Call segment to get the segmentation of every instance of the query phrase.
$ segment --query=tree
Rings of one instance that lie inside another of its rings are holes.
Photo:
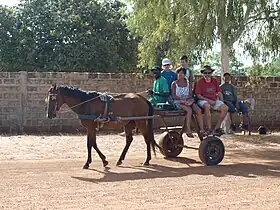
[[[77,1],[65,0],[25,0],[13,11],[14,16],[3,33],[3,38],[5,33],[16,25],[18,26],[14,31],[16,39],[17,53],[9,51],[12,56],[17,58],[15,70],[42,71],[103,71],[108,72],[129,70],[136,67],[137,59],[137,41],[130,35],[125,22],[127,17],[123,12],[125,5],[119,1],[105,1],[101,2],[92,0],[81,0]],[[5,62],[10,69],[13,63],[5,59]],[[8,48],[3,41],[0,45]],[[16,24],[12,23],[13,20]]]
[[[263,39],[268,37],[267,33],[273,33],[273,43],[271,37],[269,43],[260,42],[264,48],[278,51],[278,44],[280,40],[276,31],[271,28],[271,22],[279,21],[279,7],[278,3],[272,0],[194,0],[190,1],[178,0],[163,0],[159,1],[145,0],[131,0],[134,11],[130,17],[129,24],[130,28],[142,38],[140,45],[140,65],[146,62],[150,63],[154,62],[156,55],[155,49],[159,45],[168,46],[161,52],[167,55],[174,58],[182,53],[187,54],[197,54],[196,58],[200,57],[205,58],[207,55],[206,51],[212,48],[214,42],[219,42],[221,51],[221,73],[229,71],[230,58],[233,50],[233,44],[238,41],[244,44],[245,50],[256,51],[251,39],[247,41],[245,38],[252,35],[253,32],[257,30],[258,26],[261,24],[262,29],[270,29],[266,34],[258,33],[257,35],[258,39]],[[251,56],[259,56],[255,53],[250,53]]]
[[[0,4],[0,66],[1,64],[0,70],[4,70],[10,68],[10,69],[14,69],[18,67],[17,62],[18,55],[17,48],[18,45],[17,28],[18,27],[15,13],[11,8],[2,6]]]
[[[264,65],[256,64],[258,65],[253,65],[252,67],[246,68],[246,72],[248,75],[259,76],[280,76],[280,60],[278,57],[277,59],[273,59],[273,61]]]

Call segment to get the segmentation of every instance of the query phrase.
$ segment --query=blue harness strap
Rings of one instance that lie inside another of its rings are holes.
[[[106,94],[102,94],[100,97],[100,100],[105,103],[104,115],[104,116],[111,115],[113,114],[112,109],[112,104],[113,96],[110,95],[105,93]]]

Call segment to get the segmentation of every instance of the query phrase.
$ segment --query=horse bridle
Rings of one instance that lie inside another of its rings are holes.
[[[55,110],[58,111],[57,108],[58,107],[57,104],[57,94],[51,93],[49,93],[49,99],[48,103],[52,102],[50,101],[55,102]]]
[[[57,99],[57,94],[49,94],[49,99],[53,101],[56,101]]]

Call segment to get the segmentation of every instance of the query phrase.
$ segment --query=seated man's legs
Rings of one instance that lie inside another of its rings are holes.
[[[214,130],[217,130],[221,128],[221,124],[227,114],[228,110],[228,106],[224,104],[225,103],[219,100],[216,100],[216,102],[214,106],[212,106],[212,109],[216,111],[219,111],[220,113],[219,119],[216,125]]]
[[[228,111],[230,115],[231,126],[232,130],[235,130],[236,129],[234,124],[233,123],[233,114],[237,112],[236,111],[237,107],[236,109],[237,102],[235,101],[229,101],[225,100],[224,102],[228,107]]]
[[[236,102],[232,101],[229,101],[225,100],[224,103],[225,104],[228,106],[228,112],[231,113],[235,113],[236,111]]]
[[[202,136],[206,135],[205,131],[204,130],[203,121],[203,117],[201,109],[197,104],[193,103],[192,106],[192,108],[196,115],[197,122],[199,126],[200,134],[204,135]]]
[[[210,131],[211,129],[211,114],[210,110],[211,106],[210,105],[207,101],[203,100],[198,100],[197,102],[198,106],[204,109],[205,118],[206,130]]]

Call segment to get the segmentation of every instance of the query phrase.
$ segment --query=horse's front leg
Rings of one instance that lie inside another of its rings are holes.
[[[94,129],[93,129],[91,134],[92,146],[98,154],[102,161],[104,167],[106,167],[108,165],[108,161],[106,159],[105,155],[101,152],[97,146],[96,137],[96,129],[94,126]]]
[[[89,135],[87,135],[87,143],[88,157],[86,162],[84,166],[83,165],[83,169],[88,169],[89,167],[89,165],[92,161],[92,141]]]
[[[89,168],[89,164],[92,162],[91,151],[92,146],[96,151],[101,159],[103,163],[103,165],[105,168],[108,164],[108,160],[107,162],[105,155],[101,152],[97,146],[96,139],[96,132],[95,128],[93,129],[89,132],[88,133],[87,145],[88,151],[88,157],[87,161],[84,166],[84,169],[88,169]]]

